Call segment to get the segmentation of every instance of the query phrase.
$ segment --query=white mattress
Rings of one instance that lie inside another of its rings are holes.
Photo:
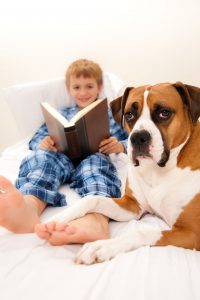
[[[14,234],[0,227],[0,300],[30,300],[34,299],[63,300],[69,299],[76,300],[123,300],[162,300],[194,300],[200,300],[199,280],[200,276],[200,252],[182,249],[170,246],[166,247],[144,247],[118,256],[110,261],[89,266],[74,264],[74,258],[81,245],[53,246],[40,239],[34,234]],[[27,154],[25,141],[6,150],[0,158],[0,174],[10,178],[13,183],[17,175],[19,164],[23,156]],[[146,215],[139,224],[137,221],[125,222],[110,222],[111,236],[116,236],[131,228],[148,224],[152,226],[158,226],[164,228],[165,224],[159,219],[154,216]],[[120,156],[120,159],[113,156],[120,175],[124,180],[126,172],[125,165],[125,156]],[[72,190],[63,185],[62,191],[67,193],[71,206],[74,201],[78,201],[79,196]],[[48,208],[42,216],[42,220],[57,212],[63,208]]]

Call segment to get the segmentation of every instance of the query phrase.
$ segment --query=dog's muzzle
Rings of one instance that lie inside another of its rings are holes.
[[[152,154],[150,152],[150,147],[152,142],[152,138],[150,134],[147,130],[139,130],[141,131],[136,131],[130,135],[130,140],[132,148],[132,159],[135,165],[135,166],[139,166],[139,159],[152,158]],[[164,144],[164,148],[160,158],[159,161],[157,161],[158,166],[163,167],[165,166],[167,161],[168,161],[170,152],[169,151],[165,145]]]
[[[140,130],[142,131],[137,131],[133,133],[132,134],[130,137],[131,144],[133,149],[132,156],[133,161],[134,161],[136,166],[140,164],[139,163],[137,157],[143,157],[143,158],[147,157],[151,157],[150,153],[149,152],[149,147],[151,143],[152,138],[149,132],[145,130]]]

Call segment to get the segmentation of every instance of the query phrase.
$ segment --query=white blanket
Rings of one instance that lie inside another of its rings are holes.
[[[119,300],[123,299],[130,300],[170,300],[187,300],[200,299],[199,279],[200,275],[200,252],[173,247],[143,247],[125,254],[120,254],[111,261],[88,266],[74,264],[75,255],[82,245],[52,246],[40,239],[34,234],[14,234],[1,227],[0,232],[0,300],[34,300],[38,299],[59,300],[71,299],[76,300],[108,300],[112,299]],[[17,175],[19,164],[23,156],[28,154],[24,142],[5,150],[0,159],[0,173],[14,181]],[[164,222],[154,216],[146,215],[139,224],[137,221],[123,222],[110,222],[110,232],[113,237],[122,233],[131,228],[139,226],[158,226],[165,229]],[[126,174],[125,157],[117,158],[113,158],[123,182]],[[72,190],[63,185],[62,191],[66,193],[71,205],[75,201],[79,201],[79,196]],[[42,221],[61,210],[62,208],[48,208],[42,216]]]

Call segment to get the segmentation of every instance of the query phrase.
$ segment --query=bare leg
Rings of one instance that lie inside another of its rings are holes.
[[[11,182],[4,177],[0,175],[0,225],[15,233],[30,233],[35,231],[38,236],[49,241],[53,245],[60,245],[72,243],[83,243],[100,239],[109,238],[108,219],[102,215],[94,213],[73,221],[68,224],[56,223],[40,224],[39,216],[44,209],[46,205],[44,202],[33,196],[29,195],[24,196],[13,186]]]
[[[61,245],[79,243],[84,243],[102,239],[106,239],[109,238],[109,233],[108,218],[100,214],[96,213],[92,213],[78,219],[72,221],[67,224],[65,223],[52,222],[44,224],[40,224],[36,225],[35,230],[36,234],[41,238],[49,241],[50,244],[55,245]]]
[[[9,180],[2,176],[0,176],[0,225],[15,233],[27,233],[34,232],[34,228],[36,224],[40,222],[39,217],[46,205],[44,202],[33,196],[29,195],[25,196],[21,194],[19,190],[17,190]]]

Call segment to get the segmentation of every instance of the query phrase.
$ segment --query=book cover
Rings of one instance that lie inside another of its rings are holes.
[[[41,105],[43,114],[45,119],[49,134],[53,139],[58,150],[59,151],[63,152],[67,155],[72,159],[83,158],[93,153],[98,152],[99,143],[100,143],[102,139],[108,138],[110,136],[109,129],[109,121],[108,112],[107,99],[100,99],[95,101],[80,111],[72,118],[70,122],[65,119],[60,113],[47,102],[42,102]]]

